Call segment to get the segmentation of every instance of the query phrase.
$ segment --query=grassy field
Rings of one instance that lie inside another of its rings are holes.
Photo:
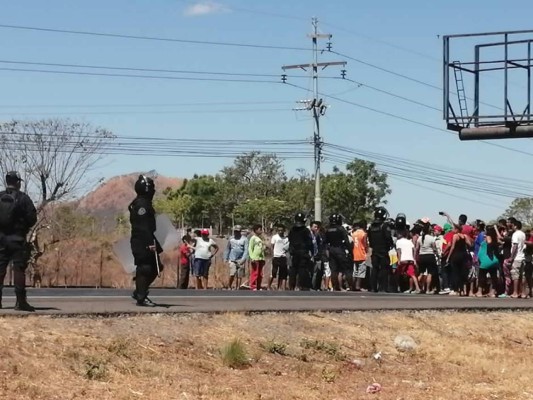
[[[176,399],[399,399],[412,400],[443,399],[533,399],[533,319],[529,313],[486,313],[383,312],[383,313],[295,314],[154,315],[117,318],[57,318],[33,316],[25,318],[5,317],[0,319],[0,398],[4,400],[43,399],[155,399],[159,400]],[[412,350],[399,350],[394,342],[398,335],[410,335],[418,345]],[[367,386],[375,382],[383,385],[380,394],[366,394]]]

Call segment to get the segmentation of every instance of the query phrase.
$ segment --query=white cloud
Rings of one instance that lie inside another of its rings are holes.
[[[185,16],[195,17],[196,16],[201,16],[220,13],[229,10],[225,6],[219,3],[208,1],[201,1],[187,7],[184,12]]]

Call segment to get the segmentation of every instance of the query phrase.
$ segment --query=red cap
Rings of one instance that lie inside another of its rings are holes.
[[[209,235],[210,233],[208,229],[202,229],[201,231],[201,235]]]
[[[441,226],[437,225],[436,224],[433,228],[434,232],[442,232],[443,230],[443,228]]]

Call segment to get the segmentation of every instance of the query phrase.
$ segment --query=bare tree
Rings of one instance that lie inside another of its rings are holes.
[[[93,182],[88,178],[88,174],[95,168],[115,136],[107,130],[93,127],[87,123],[79,123],[66,119],[49,119],[36,121],[21,121],[15,120],[0,124],[0,172],[4,177],[6,172],[12,170],[19,171],[24,181],[24,189],[36,203],[39,217],[38,222],[31,232],[28,239],[33,248],[31,264],[35,265],[46,249],[46,243],[40,248],[39,243],[39,235],[43,228],[47,227],[47,206],[52,203],[72,199],[92,186]]]

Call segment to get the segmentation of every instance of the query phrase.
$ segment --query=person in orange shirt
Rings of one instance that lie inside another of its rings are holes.
[[[368,249],[368,243],[366,229],[366,221],[360,221],[353,225],[352,237],[354,244],[353,249],[354,271],[353,275],[354,281],[354,291],[360,291],[365,290],[361,288],[363,280],[366,278],[367,268],[366,264]]]

